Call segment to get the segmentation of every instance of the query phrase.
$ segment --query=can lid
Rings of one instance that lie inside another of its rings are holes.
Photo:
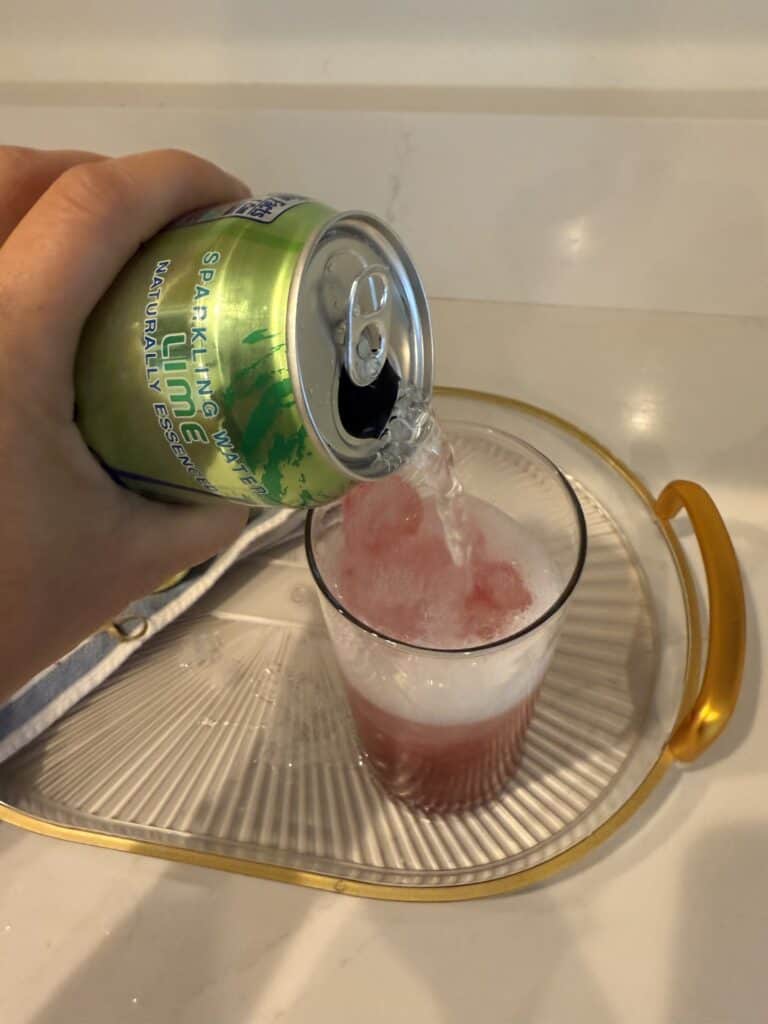
[[[420,394],[428,401],[432,391],[433,345],[428,305],[423,285],[403,244],[387,225],[371,214],[352,212],[335,216],[310,239],[297,265],[291,287],[288,336],[288,353],[296,395],[306,424],[316,442],[346,475],[364,480],[382,475],[395,468],[397,460],[382,457],[389,442],[388,424],[400,396]]]

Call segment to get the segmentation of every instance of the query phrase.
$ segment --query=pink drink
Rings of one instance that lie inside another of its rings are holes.
[[[466,808],[487,801],[499,791],[518,768],[522,755],[525,733],[532,713],[535,697],[533,693],[505,712],[479,722],[450,725],[429,725],[392,715],[367,699],[354,686],[348,685],[347,691],[359,738],[371,764],[389,793],[423,810],[430,812],[447,812]]]
[[[533,600],[519,561],[520,549],[528,548],[529,540],[509,517],[484,502],[462,495],[458,542],[461,546],[458,562],[451,551],[437,496],[422,497],[413,486],[397,475],[375,484],[362,484],[344,499],[344,546],[338,561],[339,598],[348,610],[371,628],[394,639],[429,648],[456,650],[487,644],[518,631]]]
[[[452,811],[490,799],[517,769],[538,686],[551,653],[554,634],[545,632],[523,637],[509,645],[476,652],[468,650],[501,641],[525,629],[545,613],[559,594],[557,575],[542,547],[508,516],[490,504],[464,495],[452,469],[450,454],[438,445],[417,468],[418,488],[399,474],[355,489],[343,502],[343,529],[332,553],[334,590],[341,605],[376,633],[418,648],[362,644],[353,624],[336,625],[336,646],[361,744],[387,791],[426,811]]]

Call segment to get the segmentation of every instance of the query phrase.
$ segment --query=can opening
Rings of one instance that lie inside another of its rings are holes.
[[[341,423],[345,431],[353,437],[367,439],[380,437],[385,430],[399,393],[400,378],[388,360],[378,377],[370,384],[365,386],[358,386],[353,383],[345,366],[341,366],[338,395],[338,410]]]
[[[389,436],[400,400],[412,391],[428,398],[432,387],[432,339],[427,301],[421,281],[402,243],[383,222],[368,214],[354,211],[333,216],[318,226],[306,241],[292,272],[288,301],[286,340],[291,380],[300,416],[317,449],[325,455],[330,468],[353,480],[376,479],[391,471],[400,456],[401,441]],[[317,216],[332,211],[318,208]]]

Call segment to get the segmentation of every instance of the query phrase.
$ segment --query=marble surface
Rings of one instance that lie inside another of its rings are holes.
[[[468,1020],[551,1024],[760,1024],[768,1004],[766,864],[768,860],[768,703],[760,689],[768,613],[768,326],[761,318],[561,308],[472,301],[436,301],[440,382],[503,392],[549,407],[599,436],[657,489],[673,477],[686,476],[708,486],[727,520],[745,573],[750,634],[743,696],[727,733],[698,763],[670,772],[644,809],[606,845],[570,873],[532,891],[487,901],[442,906],[381,904],[63,843],[0,826],[0,1019],[5,1024],[212,1024],[327,1024],[350,1021],[462,1024]],[[684,520],[679,528],[693,560],[697,554]]]

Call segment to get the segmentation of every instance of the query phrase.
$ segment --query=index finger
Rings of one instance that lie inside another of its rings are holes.
[[[86,151],[68,150],[40,150],[14,146],[0,145],[0,246],[39,198],[62,173],[76,164],[104,159],[101,155]]]
[[[246,185],[206,160],[178,150],[163,150],[78,165],[65,171],[40,198],[8,237],[0,252],[0,288],[6,297],[4,317],[10,315],[17,329],[9,333],[9,345],[23,345],[25,359],[60,374],[69,371],[83,323],[104,292],[140,244],[185,211],[248,195]],[[57,345],[51,346],[47,340],[55,330]],[[34,323],[33,331],[24,330],[24,323]]]

